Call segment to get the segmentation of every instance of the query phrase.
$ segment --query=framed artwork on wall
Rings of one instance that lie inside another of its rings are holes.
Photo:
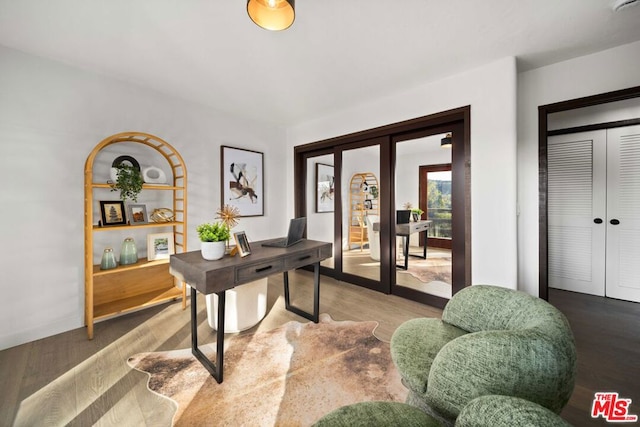
[[[147,257],[149,261],[161,259],[168,259],[171,255],[175,253],[174,238],[173,233],[155,233],[147,235]]]
[[[330,212],[334,212],[334,199],[335,189],[334,166],[320,163],[316,163],[316,213]]]
[[[225,146],[221,146],[221,183],[222,203],[236,207],[242,217],[264,215],[264,196],[263,153],[255,151]]]
[[[123,201],[100,201],[101,221],[103,226],[122,225],[126,225],[126,221],[125,210]]]

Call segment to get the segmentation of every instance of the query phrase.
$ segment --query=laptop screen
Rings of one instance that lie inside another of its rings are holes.
[[[302,217],[296,218],[291,219],[288,232],[287,241],[290,244],[298,241],[302,239],[306,225],[306,217]]]

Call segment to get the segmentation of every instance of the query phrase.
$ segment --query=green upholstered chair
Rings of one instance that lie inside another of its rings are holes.
[[[414,427],[438,427],[441,425],[437,420],[430,416],[420,409],[408,404],[398,402],[378,401],[367,401],[341,407],[324,416],[312,426],[317,427],[384,427],[391,426]]]
[[[491,395],[485,395],[472,400],[463,408],[455,422],[455,427],[566,427],[571,426],[557,414],[533,402],[514,397]],[[363,402],[345,406],[331,412],[315,423],[313,427],[386,427],[391,426],[414,427],[441,427],[443,423],[412,405],[396,402]]]
[[[533,402],[524,399],[508,396],[486,395],[477,398],[468,403],[462,410],[456,420],[455,427],[567,427],[571,425],[565,421],[556,413]]]
[[[390,402],[365,402],[340,408],[323,417],[317,425],[321,427],[355,425],[418,425],[429,426],[436,425],[477,426],[563,426],[567,425],[558,415],[569,399],[573,390],[576,372],[576,354],[574,338],[565,316],[547,302],[519,291],[488,285],[476,285],[462,290],[453,296],[443,311],[442,319],[422,318],[407,321],[394,332],[391,342],[391,355],[409,391],[406,403]]]
[[[545,301],[519,291],[490,285],[476,285],[464,289],[455,294],[445,307],[442,319],[422,318],[409,320],[396,329],[391,339],[391,355],[409,392],[407,403],[421,408],[445,424],[452,425],[464,407],[475,398],[486,395],[514,396],[533,402],[558,414],[569,400],[574,387],[576,371],[576,354],[574,338],[567,320],[561,312]]]

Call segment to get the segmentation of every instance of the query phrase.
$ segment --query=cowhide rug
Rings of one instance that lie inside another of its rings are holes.
[[[150,375],[148,386],[151,390],[174,400],[178,407],[173,420],[175,425],[248,426],[309,426],[329,411],[348,404],[371,400],[404,401],[407,393],[391,360],[389,344],[380,341],[373,334],[377,322],[333,321],[327,314],[321,314],[319,324],[291,321],[273,331],[225,337],[225,350],[224,381],[219,385],[195,358],[189,349],[137,354],[127,360],[130,366]],[[215,350],[214,343],[200,347],[214,361]]]
[[[410,257],[408,264],[409,268],[405,271],[424,283],[429,283],[433,281],[438,281],[451,284],[451,257],[429,257],[425,260]],[[404,262],[403,260],[397,262]]]

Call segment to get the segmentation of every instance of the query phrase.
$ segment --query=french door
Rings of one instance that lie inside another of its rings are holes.
[[[321,272],[337,279],[387,293],[391,293],[443,308],[449,299],[396,286],[396,212],[407,200],[416,203],[417,190],[410,199],[396,193],[399,182],[395,174],[404,167],[396,163],[396,146],[405,144],[410,140],[452,131],[453,137],[450,159],[435,163],[452,163],[452,210],[457,213],[452,219],[451,294],[471,284],[470,140],[470,106],[452,110],[294,147],[294,174],[295,216],[307,216],[309,237],[334,242],[334,256],[321,266]],[[353,215],[353,199],[348,199],[354,175],[362,172],[375,174],[378,185],[375,192],[367,184],[361,209],[355,201],[359,217],[372,220],[376,205],[379,209],[379,222],[355,222],[360,228],[362,240],[359,245],[349,238],[352,222],[346,215]],[[317,172],[320,163],[324,169],[332,166],[334,187],[332,207],[318,209],[316,199],[325,194],[317,189],[322,181]]]
[[[640,126],[611,129],[607,133],[607,228],[606,295],[615,298],[640,302]]]

